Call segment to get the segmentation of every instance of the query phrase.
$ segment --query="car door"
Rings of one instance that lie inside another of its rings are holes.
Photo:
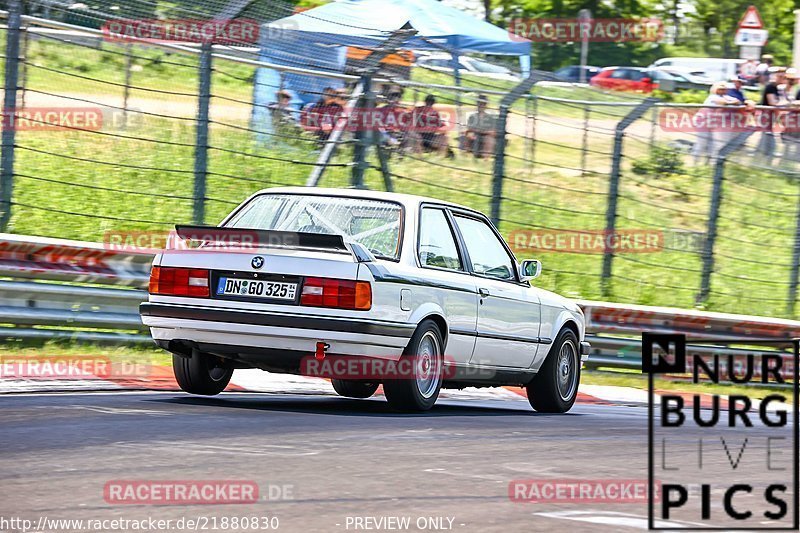
[[[473,213],[454,211],[453,216],[468,267],[475,279],[478,290],[477,329],[476,341],[471,363],[499,367],[529,368],[535,359],[538,347],[541,311],[538,296],[527,283],[520,282],[516,262],[505,243],[488,220]]]
[[[420,212],[417,251],[417,258],[420,268],[425,270],[425,278],[434,288],[413,288],[422,302],[435,303],[445,312],[449,331],[445,355],[456,364],[463,365],[468,363],[473,353],[477,320],[478,296],[474,278],[470,274],[458,246],[451,216],[442,206],[423,205]]]

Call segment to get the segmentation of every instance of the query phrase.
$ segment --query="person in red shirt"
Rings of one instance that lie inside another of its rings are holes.
[[[411,117],[407,109],[400,104],[403,93],[402,88],[394,86],[389,89],[387,96],[387,103],[378,109],[381,136],[384,143],[393,146],[401,146],[405,145],[408,139],[409,129]]]
[[[441,115],[435,108],[436,100],[433,95],[427,95],[425,99],[425,104],[414,109],[412,116],[412,128],[415,134],[418,151],[431,152],[435,152],[444,155],[451,155],[453,151],[449,149],[446,131],[447,123],[442,119]]]

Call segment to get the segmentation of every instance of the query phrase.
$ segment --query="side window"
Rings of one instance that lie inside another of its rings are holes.
[[[624,69],[617,69],[613,71],[612,72],[610,77],[614,79],[626,79],[627,77],[627,71]]]
[[[462,235],[475,273],[484,276],[505,280],[515,280],[514,269],[514,262],[504,246],[492,229],[485,221],[461,216],[455,216],[456,222]]]
[[[463,271],[463,266],[459,257],[454,236],[443,210],[434,208],[423,208],[419,228],[420,233],[418,254],[421,266],[435,267]]]

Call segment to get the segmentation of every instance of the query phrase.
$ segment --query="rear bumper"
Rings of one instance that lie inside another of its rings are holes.
[[[140,313],[144,324],[150,327],[153,338],[162,346],[170,341],[187,341],[192,344],[234,347],[234,352],[257,358],[261,354],[278,351],[314,354],[316,343],[321,341],[330,345],[328,354],[357,355],[399,358],[415,329],[414,325],[363,319],[351,319],[287,313],[261,312],[145,302],[140,305]]]

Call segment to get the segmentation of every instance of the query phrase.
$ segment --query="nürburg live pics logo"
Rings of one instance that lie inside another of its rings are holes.
[[[798,352],[799,340],[725,339],[692,341],[688,346],[684,335],[644,333],[642,339],[642,369],[648,376],[648,481],[649,485],[648,520],[650,530],[684,530],[749,531],[798,530]],[[683,380],[680,391],[654,386],[655,378],[668,376],[674,381]],[[652,497],[657,486],[658,498]]]

